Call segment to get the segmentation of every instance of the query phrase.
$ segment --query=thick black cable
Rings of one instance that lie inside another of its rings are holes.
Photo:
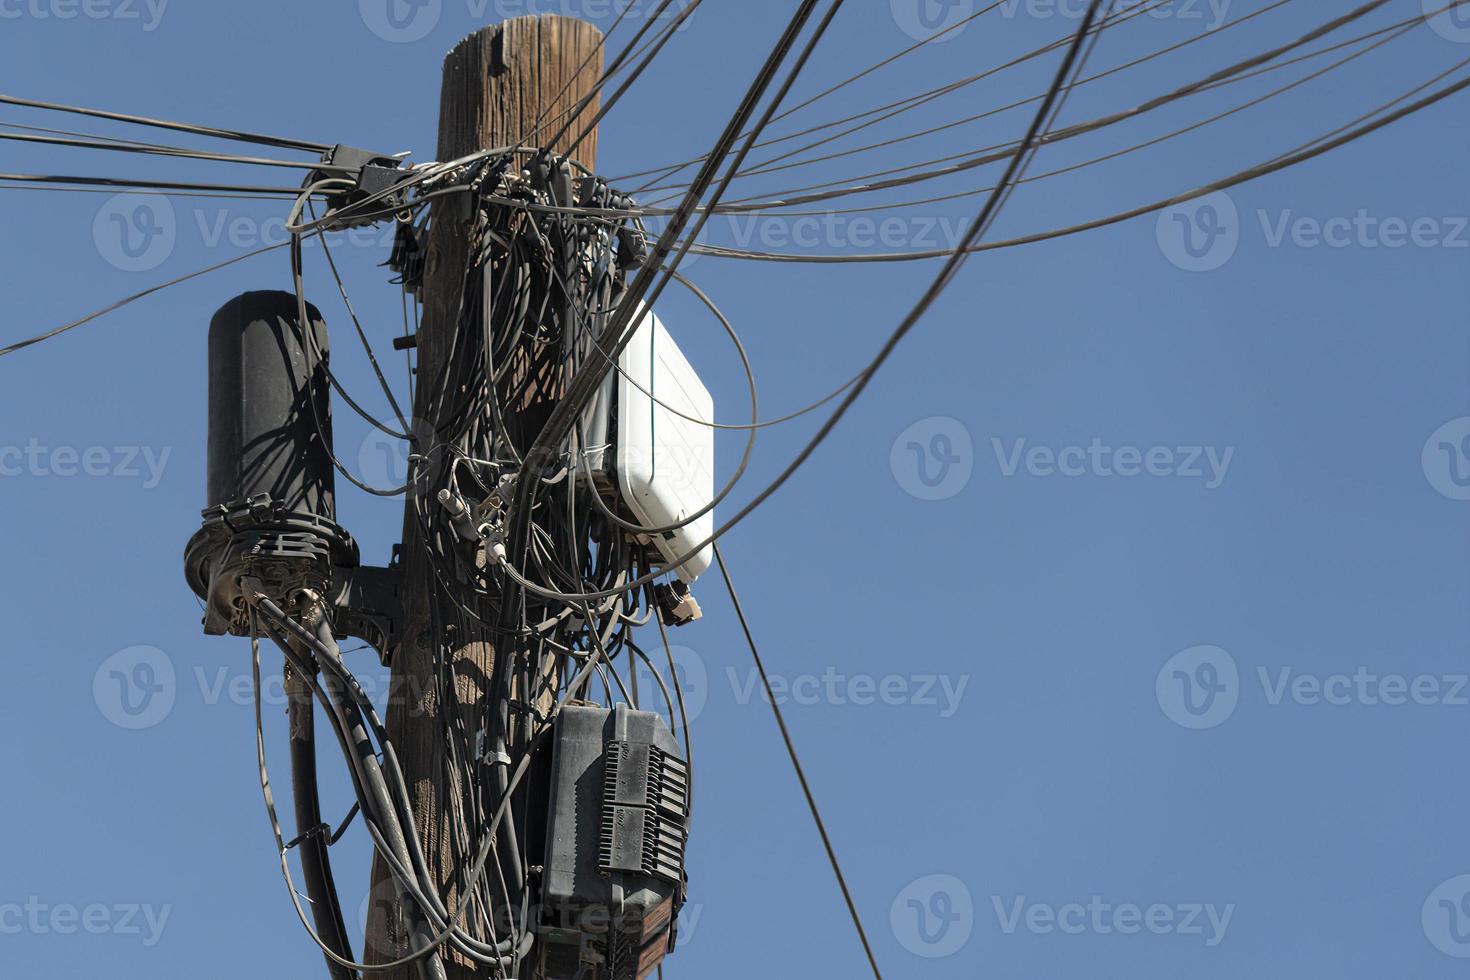
[[[961,29],[981,16],[1003,6],[1006,0],[994,1],[932,36],[921,39],[896,53],[821,91],[815,95],[773,117],[772,123],[776,123],[845,88],[933,42],[946,35]],[[638,177],[660,174],[659,180],[667,179],[680,171],[704,161],[708,157],[702,156],[678,163],[608,178],[610,183],[619,183]],[[768,144],[782,141],[770,140]],[[750,134],[742,134],[743,139]]]
[[[616,312],[597,340],[598,346],[614,360],[632,337],[629,326],[645,299],[651,305],[659,292],[648,293],[709,185],[714,181],[720,165],[755,111],[817,6],[818,0],[802,0],[726,127],[686,197],[632,283],[623,294]],[[600,387],[610,367],[607,360],[591,362],[576,374],[541,430],[526,458],[530,468],[524,468],[509,515],[509,553],[519,562],[528,557],[536,490],[543,467],[578,419],[582,408]],[[757,134],[775,112],[843,0],[834,0],[825,21],[756,127]],[[490,696],[502,705],[510,689],[510,657],[497,657]],[[514,610],[521,604],[515,590],[506,588],[499,629],[504,636],[515,632]],[[504,709],[492,712],[491,742],[498,748],[503,742],[507,720]],[[752,134],[716,192],[716,203],[756,137]],[[498,564],[524,590],[528,581],[515,577],[509,560]],[[669,267],[673,269],[689,249],[686,241]]]
[[[564,396],[549,417],[527,457],[532,460],[546,459],[567,435],[632,336],[630,325],[643,304],[652,306],[671,277],[667,273],[656,287],[654,281],[662,271],[674,271],[711,215],[702,212],[689,239],[680,243],[680,237],[724,160],[758,105],[815,9],[818,0],[805,0],[786,28],[722,134],[680,206],[672,216],[649,257],[630,286],[614,317],[595,342],[608,358],[590,363],[573,377]],[[778,109],[844,1],[834,0],[826,15],[713,194],[711,205],[718,203],[753,144]],[[671,262],[667,261],[676,244],[679,252]]]
[[[1054,78],[1049,92],[1022,141],[1022,151],[1013,156],[1002,180],[970,227],[957,249],[951,251],[943,268],[909,314],[895,330],[837,408],[792,462],[762,491],[704,541],[694,546],[687,555],[629,584],[625,588],[640,585],[676,567],[712,543],[774,495],[811,457],[856,401],[901,341],[925,315],[967,260],[970,248],[990,224],[1006,195],[1006,188],[1027,159],[1064,88],[1089,34],[1102,0],[1090,0],[1088,10]],[[562,600],[592,600],[616,593],[605,591],[556,596]],[[499,566],[519,584],[525,586],[524,577],[514,571],[508,560],[502,559]]]
[[[319,937],[341,958],[350,960],[353,956],[334,879],[329,852],[329,842],[324,836],[331,831],[322,825],[318,786],[313,697],[308,686],[304,691],[288,691],[290,698],[288,706],[291,768],[301,867]],[[329,957],[325,960],[333,980],[358,980],[360,974],[343,966]]]

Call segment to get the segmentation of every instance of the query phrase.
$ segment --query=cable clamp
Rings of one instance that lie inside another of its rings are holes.
[[[408,203],[404,190],[395,188],[415,175],[415,171],[403,169],[403,154],[383,154],[339,144],[324,152],[322,159],[323,169],[313,171],[310,178],[312,182],[327,180],[349,181],[355,186],[328,195],[327,204],[331,212],[341,212],[372,198],[376,198],[367,208],[369,212],[400,210]],[[354,218],[338,214],[333,216],[335,227],[347,228],[377,223],[381,218]]]
[[[307,830],[286,844],[284,848],[287,852],[315,836],[329,841],[333,829],[329,824],[321,823]]]

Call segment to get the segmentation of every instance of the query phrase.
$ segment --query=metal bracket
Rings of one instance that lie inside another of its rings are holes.
[[[391,651],[404,618],[401,591],[402,570],[395,558],[395,562],[388,567],[365,566],[335,569],[333,581],[336,592],[333,601],[335,609],[335,628],[340,634],[361,639],[377,649],[382,664],[389,664]]]

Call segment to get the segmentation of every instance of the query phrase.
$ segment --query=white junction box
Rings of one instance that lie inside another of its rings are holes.
[[[658,317],[646,310],[632,338],[618,358],[618,370],[609,376],[601,392],[583,416],[581,449],[603,489],[614,488],[638,524],[657,528],[677,523],[709,505],[714,493],[713,399]],[[646,536],[668,563],[680,558],[713,532],[714,517],[712,510],[678,529]],[[682,581],[692,583],[712,564],[713,548],[707,545],[675,570]],[[606,471],[610,461],[615,472]]]

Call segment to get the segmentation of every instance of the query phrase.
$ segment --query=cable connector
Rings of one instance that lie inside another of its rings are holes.
[[[398,275],[398,281],[409,294],[418,297],[422,289],[426,266],[427,250],[426,233],[410,222],[399,222],[395,234],[393,249],[385,265]],[[406,349],[400,346],[401,339],[395,339],[394,350]]]
[[[498,566],[507,563],[508,559],[505,537],[505,533],[503,525],[497,523],[484,525],[483,542],[487,561]]]
[[[452,490],[446,488],[440,490],[437,496],[440,503],[444,508],[452,526],[463,539],[473,542],[478,542],[484,538],[489,530],[489,525],[476,519],[476,510],[464,497]]]
[[[654,592],[660,618],[665,626],[683,626],[702,618],[702,611],[697,601],[693,596],[687,584],[676,579],[673,583],[655,585]]]
[[[311,181],[334,179],[354,181],[353,189],[328,194],[327,204],[331,211],[340,212],[379,194],[385,195],[368,206],[368,212],[401,209],[407,202],[407,195],[401,190],[391,190],[414,175],[412,171],[403,169],[401,155],[383,154],[339,144],[324,152],[321,162],[325,169],[313,171]],[[376,223],[381,218],[354,218],[338,217],[334,224],[339,227],[355,227]]]

